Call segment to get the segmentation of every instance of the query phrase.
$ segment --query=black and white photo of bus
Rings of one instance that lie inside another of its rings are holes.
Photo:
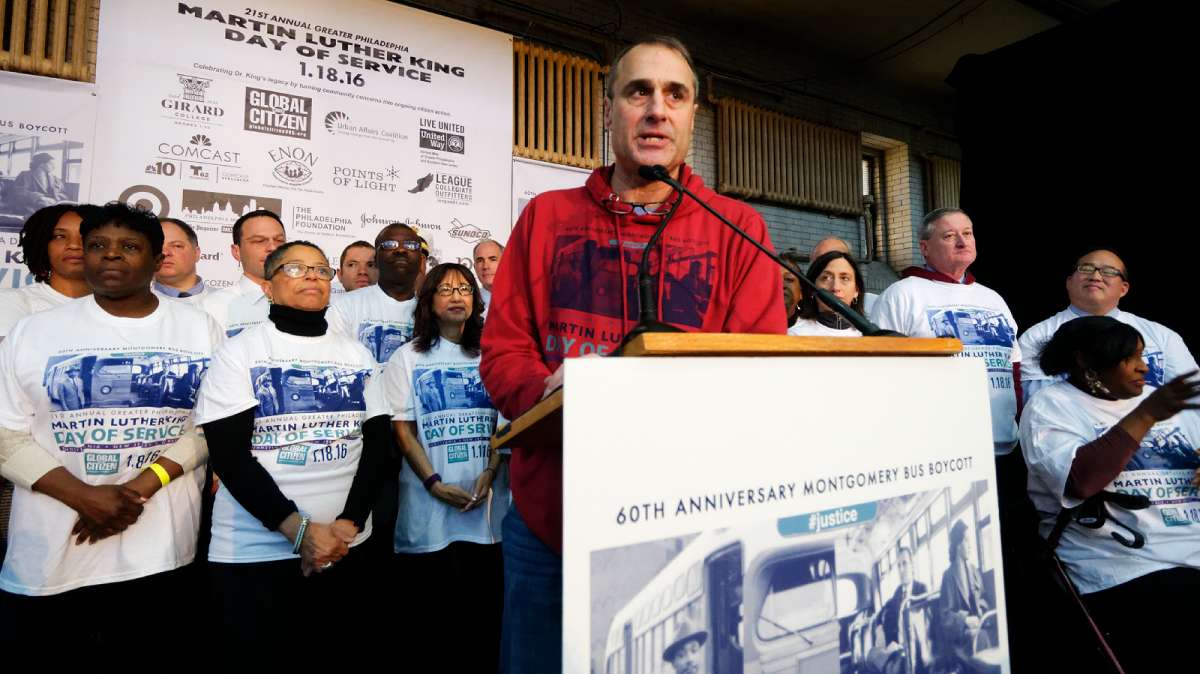
[[[412,326],[392,323],[362,322],[358,328],[358,340],[367,348],[378,363],[386,363],[395,351],[409,341],[412,336]]]
[[[978,345],[1011,347],[1016,342],[1016,336],[1011,324],[1003,312],[974,308],[956,308],[952,309],[926,309],[928,323],[933,333],[939,337],[958,338],[965,345]]]
[[[845,674],[893,674],[944,671],[999,673],[1008,654],[1000,640],[996,600],[998,557],[998,525],[985,507],[986,481],[917,494],[594,552],[591,557],[592,669],[602,674],[677,674],[666,653],[682,629],[703,633],[698,661],[686,669],[701,674],[763,674],[777,672],[825,672]],[[960,562],[951,565],[951,541]]]
[[[250,372],[251,385],[258,403],[255,417],[260,418],[286,414],[325,412],[363,411],[366,407],[364,396],[365,384],[372,371],[346,368],[322,367],[309,368],[291,367],[251,367]]]
[[[194,407],[197,390],[209,363],[209,358],[197,358],[162,352],[127,352],[104,354],[78,354],[52,357],[45,368],[43,383],[53,410],[62,411],[97,408],[138,407],[162,407],[189,409]]]
[[[413,376],[415,392],[420,402],[423,414],[453,409],[485,409],[493,406],[487,393],[483,386],[478,366],[471,367],[415,368]]]

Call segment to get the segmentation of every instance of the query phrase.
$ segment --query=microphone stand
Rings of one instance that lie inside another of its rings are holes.
[[[701,199],[672,177],[662,165],[639,167],[639,175],[645,179],[664,182],[681,193],[690,197],[706,210],[779,265],[793,274],[803,285],[814,293],[825,305],[844,318],[865,336],[884,336],[901,337],[906,336],[894,331],[881,329],[861,314],[848,306],[831,293],[819,287],[797,268],[768,249]]]
[[[649,272],[649,256],[651,251],[656,248],[665,229],[683,200],[681,193],[668,211],[644,247],[638,270],[637,280],[639,293],[639,319],[637,324],[628,331],[613,354],[620,355],[627,344],[640,335],[647,333],[672,333],[683,332],[678,328],[658,320],[657,284]],[[660,254],[660,270],[666,262]]]

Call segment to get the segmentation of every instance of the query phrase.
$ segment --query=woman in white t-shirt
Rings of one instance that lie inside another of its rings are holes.
[[[482,384],[479,367],[484,308],[474,276],[465,266],[447,262],[430,269],[419,291],[414,317],[414,338],[391,356],[384,373],[387,400],[392,408],[395,436],[411,469],[400,474],[399,505],[394,544],[399,584],[397,599],[421,608],[420,617],[410,621],[407,637],[437,655],[455,647],[464,659],[455,662],[460,671],[494,671],[498,660],[503,591],[500,521],[509,503],[507,477],[501,474],[504,456],[489,447],[498,414]],[[463,639],[467,629],[472,636],[469,643]]]
[[[812,262],[807,273],[808,278],[819,287],[829,292],[856,311],[863,313],[863,299],[865,295],[864,280],[857,264],[851,255],[840,251],[832,251],[821,256]],[[861,336],[861,332],[827,306],[812,291],[804,290],[804,297],[799,306],[799,317],[788,330],[788,335],[854,337]]]
[[[194,393],[220,333],[216,325],[198,309],[158,299],[150,289],[164,243],[161,227],[154,215],[118,202],[93,210],[78,227],[83,240],[84,275],[94,294],[20,319],[0,348],[0,471],[15,483],[9,547],[0,572],[0,653],[53,656],[57,668],[115,669],[129,654],[130,629],[160,608],[177,634],[195,634],[194,614],[183,608],[192,599],[188,566],[194,557],[200,516],[200,486],[205,450],[193,428]]]
[[[266,258],[263,291],[271,303],[268,322],[247,328],[217,349],[197,402],[197,420],[208,436],[212,466],[221,483],[214,502],[208,560],[217,620],[216,641],[223,654],[222,667],[233,670],[309,668],[323,657],[353,654],[334,645],[341,639],[362,639],[367,595],[360,544],[371,534],[370,514],[391,442],[387,411],[371,354],[354,339],[328,329],[325,319],[334,272],[321,250],[310,242],[294,241],[280,246]],[[316,652],[302,646],[311,636],[322,645]],[[300,641],[272,637],[293,632]]]
[[[1200,602],[1200,497],[1190,481],[1200,461],[1194,449],[1200,444],[1200,406],[1191,401],[1200,395],[1200,381],[1190,372],[1156,389],[1145,385],[1147,367],[1142,358],[1143,341],[1135,328],[1109,317],[1088,316],[1061,325],[1039,356],[1045,374],[1069,377],[1042,389],[1023,410],[1019,440],[1029,468],[1029,493],[1039,513],[1041,534],[1053,539],[1058,532],[1056,550],[1087,605],[1127,671],[1151,671],[1152,662],[1186,662],[1195,658],[1184,644],[1162,638],[1173,617],[1154,617],[1163,606],[1191,607]],[[1121,499],[1147,497],[1141,509],[1103,502],[1112,493]],[[1060,517],[1060,512],[1078,506],[1080,510]]]
[[[85,216],[100,209],[95,205],[59,204],[39,209],[25,222],[19,236],[23,259],[33,277],[35,283],[18,288],[0,290],[0,339],[4,338],[19,319],[27,315],[57,306],[92,292],[84,276],[84,256],[80,225]]]

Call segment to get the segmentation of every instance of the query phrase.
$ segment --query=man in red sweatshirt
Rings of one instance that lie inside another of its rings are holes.
[[[771,245],[761,216],[746,204],[714,194],[684,163],[692,137],[699,82],[686,48],[676,39],[654,36],[618,54],[611,68],[604,115],[616,163],[596,170],[582,188],[544,193],[529,203],[513,230],[494,284],[493,301],[505,311],[490,313],[483,336],[481,371],[487,391],[504,416],[515,419],[563,382],[561,365],[567,357],[610,354],[638,320],[637,264],[653,231],[681,195],[662,182],[647,182],[638,176],[639,166],[662,164],[670,174],[758,240]],[[687,331],[785,334],[786,326],[777,266],[691,200],[683,197],[651,258],[650,273],[658,280],[659,319]],[[514,506],[504,521],[505,609],[501,671],[513,673],[560,671],[561,663],[562,454],[560,448],[527,446],[514,449],[511,464]]]

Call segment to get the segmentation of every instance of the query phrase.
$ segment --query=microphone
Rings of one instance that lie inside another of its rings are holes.
[[[904,336],[897,332],[881,329],[861,314],[848,306],[831,293],[819,287],[797,268],[768,249],[701,199],[672,177],[663,165],[640,166],[637,173],[644,179],[664,182],[676,190],[690,197],[706,210],[779,265],[790,272],[805,286],[814,293],[825,305],[844,318],[865,336]]]
[[[639,293],[639,319],[637,324],[626,333],[613,355],[619,355],[628,343],[641,334],[653,332],[681,332],[680,329],[658,320],[657,284],[649,272],[649,256],[651,251],[655,249],[662,234],[682,201],[680,196],[664,215],[660,223],[645,245],[638,268],[637,280]],[[663,170],[661,166],[657,167],[640,166],[638,170],[639,176],[646,180],[657,181],[658,177],[649,177],[646,171],[656,168]],[[667,262],[660,257],[660,267]]]

